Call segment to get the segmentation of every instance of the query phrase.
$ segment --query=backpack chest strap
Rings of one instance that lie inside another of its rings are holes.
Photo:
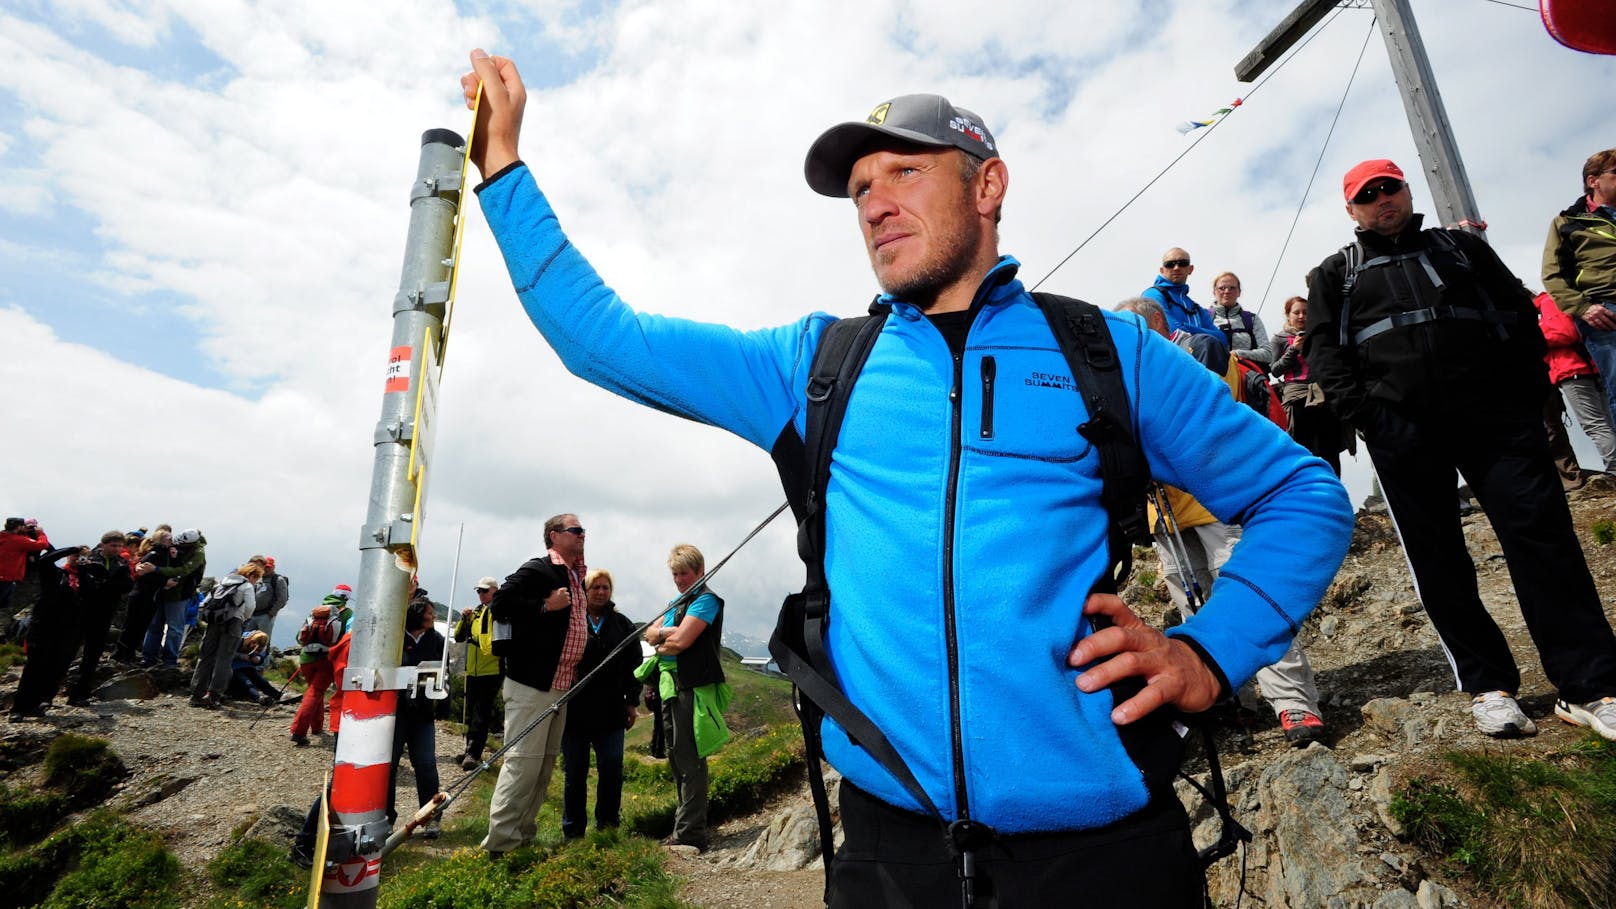
[[[1407,312],[1393,314],[1374,323],[1353,335],[1353,343],[1359,344],[1393,329],[1442,320],[1464,320],[1486,322],[1500,327],[1513,324],[1517,321],[1516,313],[1491,310],[1479,310],[1465,307],[1439,306]]]

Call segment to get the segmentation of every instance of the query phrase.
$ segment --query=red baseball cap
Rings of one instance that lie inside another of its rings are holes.
[[[1350,202],[1368,183],[1381,178],[1393,178],[1407,182],[1404,173],[1393,161],[1385,159],[1365,160],[1351,168],[1342,179],[1345,199]]]

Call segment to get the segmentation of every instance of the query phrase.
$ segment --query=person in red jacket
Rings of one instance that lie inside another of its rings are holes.
[[[1546,399],[1544,416],[1556,462],[1564,485],[1569,489],[1582,487],[1585,480],[1570,447],[1563,420],[1568,408],[1598,451],[1606,472],[1616,471],[1616,438],[1605,403],[1605,390],[1598,370],[1584,345],[1581,334],[1570,317],[1558,308],[1550,294],[1542,292],[1534,300],[1539,312],[1539,325],[1548,347],[1545,357],[1552,382],[1559,392]]]
[[[29,525],[22,517],[7,517],[4,523],[4,530],[0,534],[0,641],[9,636],[14,622],[12,604],[13,594],[25,576],[28,556],[51,549],[46,533],[35,525]]]

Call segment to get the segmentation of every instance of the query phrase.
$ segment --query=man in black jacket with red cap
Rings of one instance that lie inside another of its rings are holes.
[[[1404,173],[1392,161],[1382,159],[1360,162],[1343,179],[1347,213],[1358,225],[1355,241],[1311,272],[1304,357],[1331,406],[1361,432],[1413,572],[1416,589],[1449,658],[1460,689],[1472,696],[1472,714],[1481,732],[1498,737],[1532,735],[1537,727],[1515,701],[1521,677],[1503,634],[1484,608],[1461,526],[1453,472],[1459,471],[1486,512],[1501,545],[1522,611],[1549,680],[1558,691],[1557,716],[1616,740],[1616,641],[1598,598],[1550,454],[1540,411],[1549,389],[1534,298],[1481,238],[1460,230],[1422,229]]]

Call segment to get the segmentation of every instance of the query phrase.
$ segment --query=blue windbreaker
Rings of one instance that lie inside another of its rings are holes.
[[[1187,285],[1170,282],[1164,277],[1158,276],[1153,285],[1144,292],[1143,296],[1161,304],[1167,321],[1169,333],[1181,331],[1212,336],[1227,343],[1227,337],[1217,326],[1211,314],[1189,297]]]
[[[944,338],[913,305],[897,299],[854,390],[833,456],[826,500],[826,572],[834,598],[827,650],[846,694],[889,736],[937,807],[951,819],[966,815],[1006,833],[1086,829],[1113,822],[1143,807],[1149,796],[1111,721],[1112,696],[1079,692],[1067,653],[1090,629],[1080,610],[1107,563],[1106,521],[1096,454],[1074,431],[1087,414],[1045,320],[1006,256],[983,282],[963,359],[957,366]],[[1244,535],[1201,611],[1170,633],[1191,639],[1233,687],[1281,656],[1344,557],[1353,519],[1345,492],[1330,470],[1249,408],[1232,401],[1225,384],[1130,315],[1106,314],[1123,366],[1139,433],[1154,477],[1190,492],[1222,520],[1243,525]],[[524,165],[479,188],[481,203],[527,313],[572,373],[632,400],[729,430],[768,451],[783,432],[805,431],[805,389],[812,355],[830,316],[818,312],[786,326],[750,331],[634,312],[609,289],[570,242]],[[827,719],[824,731],[826,757],[847,779],[891,804],[921,810],[896,781]]]

